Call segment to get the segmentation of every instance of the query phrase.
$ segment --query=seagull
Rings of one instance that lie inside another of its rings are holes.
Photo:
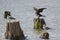
[[[43,17],[41,16],[45,17],[46,16],[39,14],[42,13],[44,9],[48,9],[46,8],[40,8],[38,9],[34,7],[34,11],[35,10],[37,15],[40,17]]]

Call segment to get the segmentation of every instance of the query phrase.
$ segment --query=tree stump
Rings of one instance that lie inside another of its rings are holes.
[[[46,25],[45,20],[43,19],[34,18],[34,29],[43,29],[43,25]]]
[[[11,21],[7,22],[6,27],[5,38],[8,39],[13,39],[16,40],[14,39],[18,40],[24,38],[24,35],[22,30],[20,26],[20,24],[18,20],[9,20]]]

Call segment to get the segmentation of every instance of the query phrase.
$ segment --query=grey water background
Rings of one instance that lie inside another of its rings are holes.
[[[45,40],[40,38],[40,33],[36,31],[34,31],[33,26],[33,20],[35,16],[35,10],[34,12],[33,7],[42,8],[43,7],[47,8],[47,9],[43,11],[42,15],[43,15],[47,16],[45,17],[44,18],[48,27],[53,28],[51,30],[47,30],[47,31],[50,35],[49,39],[50,38],[49,40],[60,40],[60,0],[0,0],[0,40],[6,40],[4,34],[6,30],[6,26],[5,28],[6,24],[5,25],[6,21],[3,17],[4,10],[5,12],[7,10],[11,12],[12,16],[18,19],[19,21],[20,19],[20,25],[23,31],[25,36],[27,36],[27,39],[30,40]]]

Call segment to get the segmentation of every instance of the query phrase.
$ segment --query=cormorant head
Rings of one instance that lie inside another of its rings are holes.
[[[11,15],[10,11],[5,11],[4,14],[4,18],[7,18],[7,16],[11,16]]]

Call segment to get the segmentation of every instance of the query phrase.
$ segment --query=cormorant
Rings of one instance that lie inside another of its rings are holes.
[[[4,14],[4,18],[7,19],[7,16],[11,16],[11,15],[10,11],[5,11]]]
[[[46,8],[42,8],[38,9],[34,7],[34,11],[35,10],[37,15],[40,17],[42,16],[44,17],[46,16],[39,14],[42,12],[43,12],[44,9],[48,9]]]

